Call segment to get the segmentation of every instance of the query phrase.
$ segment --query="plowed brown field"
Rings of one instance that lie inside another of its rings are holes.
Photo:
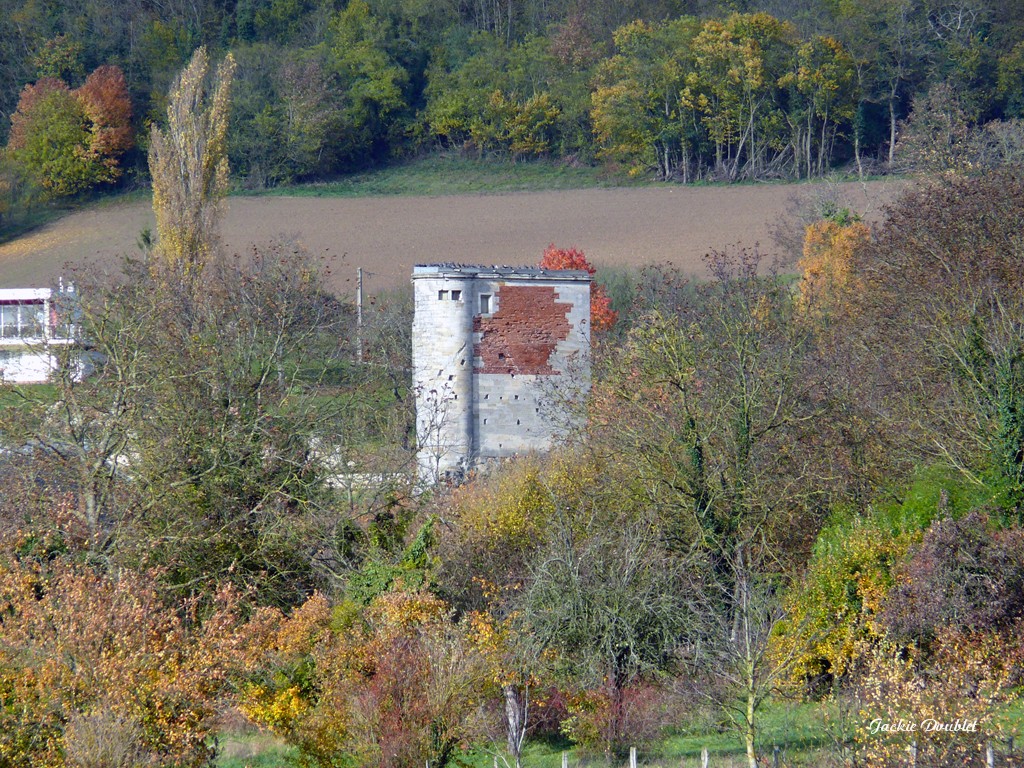
[[[277,239],[293,240],[315,254],[335,257],[328,283],[337,293],[350,293],[356,266],[369,271],[367,286],[371,291],[407,282],[414,263],[449,262],[516,265],[536,263],[548,243],[581,248],[598,266],[670,262],[697,275],[702,273],[701,257],[710,250],[737,244],[770,246],[772,228],[791,209],[794,199],[820,193],[809,185],[770,185],[596,189],[466,196],[331,198],[297,197],[231,197],[222,230],[225,243],[236,252]],[[115,269],[121,254],[132,252],[141,229],[154,226],[147,202],[99,206],[69,215],[17,240],[0,245],[0,287],[46,286],[71,265],[91,261]],[[895,181],[841,184],[840,196],[852,207],[875,218],[900,187]]]

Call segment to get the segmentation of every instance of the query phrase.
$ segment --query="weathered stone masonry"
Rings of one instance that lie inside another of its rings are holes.
[[[546,450],[567,425],[564,401],[584,392],[589,383],[590,277],[584,272],[454,265],[425,265],[414,268],[415,317],[413,328],[413,375],[417,401],[418,460],[421,478],[426,482],[462,472],[486,461],[526,452]]]

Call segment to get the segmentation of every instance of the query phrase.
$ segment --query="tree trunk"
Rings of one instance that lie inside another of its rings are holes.
[[[758,768],[755,747],[755,739],[756,735],[755,726],[755,696],[751,686],[747,694],[747,699],[746,712],[747,720],[745,732],[745,745],[748,764],[748,768]]]
[[[888,163],[890,167],[893,165],[896,136],[896,127],[897,125],[895,107],[895,89],[890,96],[888,103],[889,108],[890,126],[890,139],[888,151]]]
[[[528,699],[528,688],[524,688],[521,692],[515,685],[504,685],[505,708],[508,750],[515,760],[516,768],[520,768],[521,752],[525,737],[527,725]]]

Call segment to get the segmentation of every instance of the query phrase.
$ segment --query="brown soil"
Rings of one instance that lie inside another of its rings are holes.
[[[231,198],[223,227],[224,242],[236,252],[277,239],[294,241],[315,254],[334,258],[328,283],[339,295],[353,292],[356,266],[365,268],[368,292],[408,282],[412,264],[446,262],[519,265],[536,263],[547,244],[580,247],[597,266],[632,265],[667,262],[698,275],[703,273],[702,256],[710,250],[739,244],[773,250],[772,231],[792,215],[795,201],[825,194],[823,185],[770,185],[601,189],[465,196],[334,198],[289,197]],[[121,254],[133,252],[140,231],[154,222],[146,202],[94,207],[65,217],[19,239],[0,246],[0,287],[47,286],[72,266],[93,262],[103,269],[116,269]],[[901,186],[896,181],[842,184],[839,193],[850,207],[876,219]]]

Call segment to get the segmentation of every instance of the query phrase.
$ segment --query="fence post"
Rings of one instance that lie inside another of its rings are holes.
[[[911,743],[909,748],[910,756],[910,768],[917,768],[917,759],[918,749],[916,741]]]
[[[708,768],[709,764],[709,755],[708,751],[706,747],[703,747],[701,755],[701,764],[702,768]]]
[[[773,768],[779,768],[779,748],[776,744],[773,747],[773,758],[772,760]]]
[[[988,742],[986,745],[986,764],[987,768],[995,768],[995,758],[994,749],[992,743]]]
[[[562,768],[568,768],[568,754],[565,750],[562,753]]]
[[[637,768],[637,753],[635,747],[631,747],[630,749],[629,764],[630,768]]]

